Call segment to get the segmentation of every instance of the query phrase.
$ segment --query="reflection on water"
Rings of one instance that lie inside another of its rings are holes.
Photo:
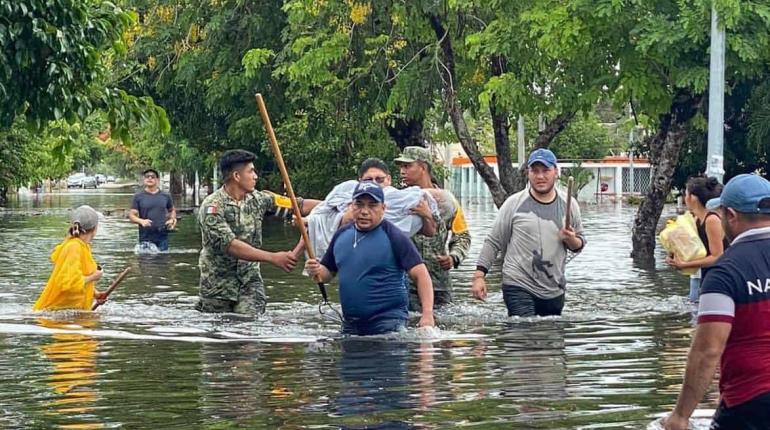
[[[478,428],[654,428],[657,419],[673,407],[680,384],[692,329],[692,307],[686,302],[687,279],[664,266],[636,267],[630,259],[630,229],[635,209],[617,205],[584,208],[584,225],[590,246],[569,264],[567,297],[564,317],[524,319],[507,317],[499,287],[499,269],[489,277],[490,294],[486,303],[473,300],[468,292],[477,254],[496,211],[490,202],[464,202],[473,237],[470,257],[454,274],[457,303],[436,315],[443,329],[438,337],[412,330],[392,338],[339,339],[338,325],[317,313],[319,294],[314,284],[298,272],[287,275],[269,266],[262,267],[269,300],[267,313],[256,320],[197,313],[193,308],[197,296],[199,235],[192,215],[184,212],[177,231],[170,236],[170,252],[149,255],[136,253],[136,228],[122,215],[132,195],[92,192],[49,196],[17,202],[15,208],[0,211],[0,255],[6,258],[0,268],[0,428],[94,427],[165,428],[171,426],[197,428],[447,428],[466,425]],[[101,288],[128,265],[134,269],[96,314],[35,314],[29,311],[51,269],[48,254],[65,233],[68,208],[87,203],[106,212],[94,244],[94,255],[107,272]],[[280,222],[265,223],[266,249],[289,249],[298,236],[293,226]],[[713,391],[703,405],[696,428],[705,428],[717,397]],[[336,303],[336,287],[332,285],[329,292]]]
[[[95,386],[97,377],[96,360],[99,343],[96,338],[76,332],[71,333],[56,333],[50,336],[49,341],[42,344],[39,348],[54,368],[47,374],[47,383],[55,395],[47,403],[48,413],[55,415],[54,421],[65,422],[71,420],[80,421],[79,423],[66,425],[67,428],[92,429],[104,427],[100,422],[86,422],[86,420],[99,420],[93,413],[98,394]],[[43,318],[36,320],[40,326],[51,328],[91,327],[97,324],[92,315],[77,316],[73,321],[59,321]]]
[[[331,399],[330,413],[335,416],[355,416],[408,408],[411,403],[406,388],[412,380],[409,376],[407,362],[410,357],[408,345],[396,342],[382,342],[363,340],[343,340],[341,344],[341,356],[337,363],[340,385],[340,391]]]

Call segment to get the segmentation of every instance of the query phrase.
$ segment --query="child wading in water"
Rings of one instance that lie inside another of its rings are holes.
[[[91,310],[94,299],[102,303],[105,298],[104,293],[95,290],[95,283],[102,278],[103,272],[93,259],[90,245],[97,231],[98,219],[98,214],[91,206],[83,205],[74,210],[72,214],[72,223],[68,231],[67,238],[53,249],[51,257],[54,267],[44,290],[34,305],[32,310]]]

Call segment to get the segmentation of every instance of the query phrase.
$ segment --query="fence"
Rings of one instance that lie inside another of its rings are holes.
[[[626,157],[608,157],[600,160],[570,160],[559,163],[560,174],[567,177],[573,170],[573,176],[577,176],[573,169],[583,169],[589,172],[591,179],[578,191],[578,198],[582,201],[600,201],[604,199],[618,199],[628,195],[637,195],[646,193],[651,185],[650,166],[647,159],[630,159]],[[452,161],[450,169],[451,176],[448,181],[448,187],[458,198],[467,199],[485,199],[491,197],[488,187],[467,158],[463,157],[455,157]],[[495,157],[485,157],[498,176],[499,174]],[[514,167],[518,168],[518,164],[514,163]]]

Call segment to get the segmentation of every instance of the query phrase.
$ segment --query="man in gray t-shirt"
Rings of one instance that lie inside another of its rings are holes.
[[[566,283],[565,272],[567,252],[577,253],[583,249],[585,242],[578,203],[572,200],[570,226],[565,226],[566,196],[556,190],[557,162],[555,155],[547,149],[537,149],[530,154],[528,165],[529,188],[509,197],[500,208],[495,222],[482,247],[472,285],[472,294],[479,299],[485,299],[487,294],[485,276],[500,252],[504,257],[502,268],[503,293],[509,316],[560,315],[564,305]]]

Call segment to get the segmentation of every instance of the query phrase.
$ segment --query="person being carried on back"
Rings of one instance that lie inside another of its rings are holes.
[[[433,288],[429,273],[416,248],[409,238],[389,222],[383,219],[385,210],[383,190],[375,183],[370,181],[361,181],[354,190],[352,207],[354,222],[339,229],[334,236],[326,253],[320,262],[316,259],[307,259],[306,270],[320,282],[329,282],[335,275],[339,275],[340,299],[343,315],[343,334],[364,335],[374,335],[397,331],[405,328],[408,315],[408,297],[404,279],[405,271],[417,287],[422,310],[419,326],[434,326],[433,309]]]

